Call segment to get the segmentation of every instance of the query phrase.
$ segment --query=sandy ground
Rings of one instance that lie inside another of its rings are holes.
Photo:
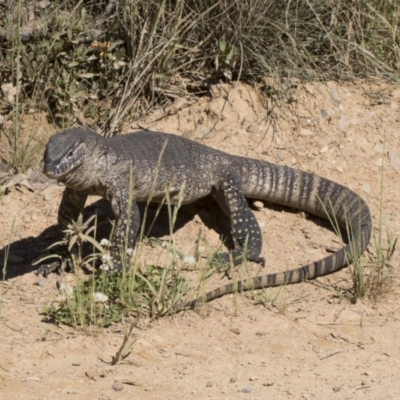
[[[59,295],[56,285],[57,275],[52,275],[38,286],[31,261],[41,250],[54,241],[57,210],[63,188],[55,185],[46,188],[33,174],[30,179],[12,187],[0,200],[0,228],[1,264],[6,244],[11,243],[6,281],[0,283],[0,399],[195,399],[200,398],[223,399],[400,399],[400,347],[399,251],[391,259],[393,279],[378,301],[358,300],[354,305],[350,296],[351,280],[348,269],[312,282],[240,295],[229,295],[210,303],[200,311],[188,311],[156,320],[143,320],[134,332],[138,339],[125,362],[111,367],[109,362],[121,344],[123,326],[117,325],[91,335],[76,332],[72,328],[44,322],[40,311]],[[213,89],[211,97],[188,102],[182,99],[169,109],[151,115],[129,129],[134,131],[138,126],[179,134],[232,153],[287,165],[316,173],[348,186],[365,198],[371,209],[375,226],[374,235],[378,235],[380,200],[382,199],[382,223],[385,243],[386,234],[399,235],[400,190],[398,186],[400,167],[400,88],[383,82],[359,82],[355,85],[334,83],[322,84],[292,85],[290,99],[274,109],[252,89],[243,85],[235,87],[221,86]],[[264,235],[264,255],[268,261],[265,272],[286,270],[327,255],[325,247],[339,247],[339,242],[321,221],[284,208],[268,205],[255,213]],[[220,235],[228,232],[227,220],[215,204],[207,199],[183,209],[174,234],[177,248],[185,254],[192,256],[200,227],[204,239],[212,246],[219,247]],[[163,249],[144,247],[146,261],[158,260]],[[150,234],[162,238],[168,238],[162,217]],[[229,281],[215,275],[206,286],[211,289]],[[198,273],[193,269],[186,271],[189,280],[195,282]],[[365,260],[373,258],[373,246],[365,254]],[[257,265],[249,265],[250,273],[259,270]],[[39,120],[41,130],[46,131],[43,118]],[[383,193],[381,189],[382,163],[384,178]],[[34,125],[32,121],[27,126],[31,132]]]

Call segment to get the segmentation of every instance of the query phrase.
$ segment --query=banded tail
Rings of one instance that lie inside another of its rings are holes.
[[[322,259],[289,271],[273,273],[228,284],[220,287],[188,303],[182,302],[176,305],[175,309],[190,308],[202,302],[207,302],[230,293],[278,286],[288,284],[294,284],[313,279],[336,272],[349,265],[363,253],[369,243],[372,229],[372,223],[370,211],[364,200],[354,192],[346,187],[316,175],[294,169],[265,162],[240,158],[243,166],[243,186],[245,197],[255,199],[264,200],[305,211],[309,213],[330,220],[337,234],[338,227],[342,228],[348,235],[349,243],[338,251]]]

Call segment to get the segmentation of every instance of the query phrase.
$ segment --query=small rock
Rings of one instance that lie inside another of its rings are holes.
[[[341,173],[343,173],[343,169],[340,167],[336,167],[336,170]]]
[[[212,387],[213,386],[213,382],[209,381],[208,383],[207,381],[206,387]]]
[[[258,377],[254,376],[252,376],[248,379],[251,381],[257,381],[258,379]]]
[[[238,379],[237,377],[231,377],[231,378],[229,382],[231,383],[235,383]]]
[[[116,391],[122,391],[124,388],[122,383],[116,380],[115,380],[113,384],[112,385],[112,389]]]
[[[393,148],[391,149],[390,149],[388,153],[390,162],[394,170],[398,173],[400,173],[400,160],[395,149]]]
[[[311,136],[315,134],[310,130],[305,128],[301,128],[300,131],[300,135],[303,136]]]
[[[266,331],[258,331],[257,330],[256,335],[261,337],[262,336],[266,336],[267,335]]]
[[[322,118],[326,118],[328,115],[329,114],[325,111],[327,110],[321,110],[320,113]]]
[[[378,166],[379,167],[385,167],[386,164],[384,159],[381,157],[377,159],[374,163],[374,165]]]
[[[246,387],[239,388],[238,391],[239,392],[245,393],[249,393],[251,392],[251,388],[246,386]]]
[[[72,366],[80,366],[81,364],[81,362],[74,362],[73,361]]]
[[[38,377],[32,376],[30,376],[25,379],[28,381],[39,382],[42,380]]]
[[[370,195],[371,191],[370,185],[367,183],[365,183],[363,184],[361,189],[367,194]]]
[[[43,277],[36,282],[35,283],[36,286],[45,287],[47,285],[48,281],[46,278]]]
[[[153,391],[154,389],[154,387],[150,387],[152,386],[145,388],[145,391]]]
[[[341,102],[341,97],[338,91],[336,90],[332,90],[330,93],[330,95],[331,99],[339,103]]]
[[[350,125],[356,125],[358,122],[359,121],[355,118],[346,117],[347,116],[343,115],[344,114],[340,115],[339,124],[340,129],[342,129]]]
[[[264,207],[264,205],[262,201],[256,200],[258,201],[254,201],[253,204],[252,204],[255,209],[259,211],[263,209]]]
[[[329,150],[329,146],[325,146],[321,148],[320,153],[325,153]]]

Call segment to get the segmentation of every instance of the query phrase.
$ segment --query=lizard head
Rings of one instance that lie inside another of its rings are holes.
[[[79,166],[83,164],[89,151],[87,146],[85,134],[87,131],[81,128],[74,128],[52,136],[47,143],[44,155],[44,172],[47,177],[54,179],[60,180],[72,171],[76,170]]]

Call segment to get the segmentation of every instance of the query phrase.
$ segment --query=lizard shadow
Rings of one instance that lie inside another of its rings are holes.
[[[51,253],[51,249],[46,251],[49,246],[58,241],[58,233],[56,224],[47,228],[37,237],[32,236],[14,241],[0,249],[0,275],[4,276],[6,280],[15,278],[21,275],[37,270],[40,265],[31,265],[34,261],[47,253]],[[208,196],[193,203],[180,206],[176,221],[173,228],[173,232],[177,231],[198,215],[203,223],[209,228],[214,230],[222,237],[227,238],[226,245],[231,245],[229,220],[212,197]],[[152,203],[147,207],[147,203],[138,203],[142,222],[145,215],[144,228],[144,236],[167,240],[170,233],[170,213],[166,205],[160,206],[156,203]],[[103,238],[109,238],[114,218],[109,201],[101,199],[85,207],[83,212],[84,220],[95,214],[99,217],[95,238],[99,241]],[[90,254],[93,248],[89,243],[85,243],[83,249],[84,255]]]
[[[32,236],[15,241],[0,250],[0,275],[2,268],[5,272],[5,280],[10,279],[37,270],[38,265],[32,265],[33,261],[42,256],[47,248],[58,240],[58,234],[56,224],[47,228],[37,237]],[[228,249],[233,248],[233,242],[230,230],[230,223],[228,218],[210,195],[193,203],[181,206],[173,229],[174,233],[178,231],[198,215],[202,222],[207,228],[216,231]],[[144,223],[144,236],[167,240],[170,234],[169,211],[166,205],[160,206],[156,203],[152,203],[147,207],[146,203],[138,203],[142,222],[146,213],[146,219]],[[100,241],[103,238],[109,238],[113,226],[108,220],[113,221],[114,217],[109,202],[101,199],[85,207],[84,212],[84,219],[96,213],[100,222],[96,231],[96,240]],[[310,216],[309,218],[316,224],[328,230],[333,230],[329,222],[320,218]],[[270,203],[267,207],[278,212],[282,210],[291,213],[297,213],[299,211]],[[90,254],[93,248],[88,242],[83,249],[84,255]]]

